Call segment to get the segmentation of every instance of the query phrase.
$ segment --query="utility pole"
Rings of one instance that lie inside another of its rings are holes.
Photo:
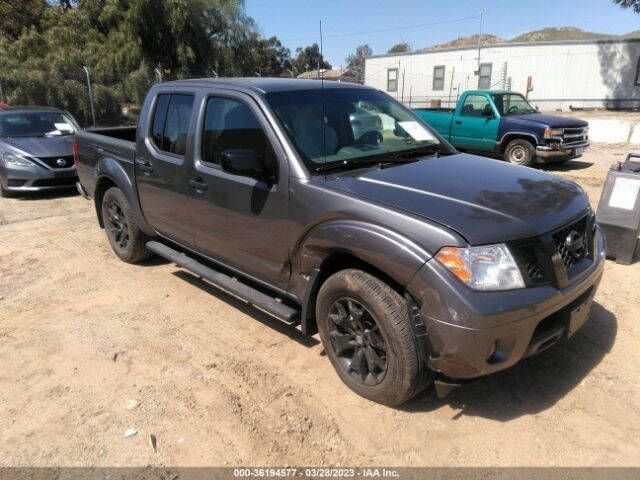
[[[482,25],[483,19],[483,12],[479,12],[479,26],[478,47],[478,75],[480,75],[481,50]]]
[[[4,102],[4,96],[2,84],[2,80],[0,77],[0,102]]]
[[[96,123],[95,112],[93,96],[90,75],[88,67],[84,66],[83,67],[83,68],[86,74],[89,98],[91,110],[92,120],[92,124],[95,129]]]

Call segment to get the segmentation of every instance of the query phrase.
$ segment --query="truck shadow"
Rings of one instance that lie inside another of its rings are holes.
[[[42,200],[80,196],[74,186],[67,189],[51,190],[13,193],[11,198],[21,201],[27,201]]]
[[[266,326],[284,335],[306,347],[312,347],[318,345],[320,342],[314,338],[304,335],[293,326],[265,314],[249,305],[226,293],[194,275],[182,270],[171,273],[175,276],[197,287],[216,298],[222,301]]]
[[[579,385],[611,349],[617,335],[617,321],[615,315],[600,304],[594,302],[589,320],[584,326],[571,340],[557,345],[537,356],[531,357],[504,371],[478,379],[453,391],[445,399],[437,399],[432,387],[400,408],[408,412],[433,411],[446,404],[460,411],[451,419],[455,420],[462,416],[477,416],[505,422],[526,415],[538,413],[550,408],[574,388]]]
[[[580,170],[587,169],[594,165],[594,163],[580,160],[572,160],[562,163],[543,163],[536,166],[542,170],[552,172],[560,172]]]

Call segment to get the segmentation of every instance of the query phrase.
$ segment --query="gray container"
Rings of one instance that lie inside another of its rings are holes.
[[[606,254],[608,258],[614,259],[618,263],[628,265],[632,263],[640,232],[640,162],[632,159],[640,159],[640,154],[629,154],[624,163],[614,166],[608,173],[601,196],[596,215],[596,221],[604,233],[607,243]]]

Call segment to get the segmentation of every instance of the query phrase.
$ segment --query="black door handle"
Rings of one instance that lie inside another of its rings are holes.
[[[147,175],[151,174],[153,171],[153,165],[142,157],[140,158],[136,158],[135,160],[135,164]]]
[[[201,181],[199,180],[201,179],[195,180],[191,179],[190,181],[189,179],[189,185],[196,190],[196,192],[200,193],[204,192],[207,188],[207,184]]]
[[[454,122],[458,125],[461,125],[462,123],[462,122],[458,120]]]

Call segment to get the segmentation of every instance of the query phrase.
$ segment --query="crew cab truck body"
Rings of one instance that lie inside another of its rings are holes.
[[[537,160],[558,162],[580,157],[588,146],[588,123],[582,120],[541,114],[520,94],[508,91],[493,91],[482,90],[464,92],[459,99],[455,109],[415,109],[416,114],[434,128],[446,139],[458,149],[502,155],[506,161],[520,165],[531,166]]]
[[[319,333],[328,356],[343,382],[362,396],[390,405],[402,404],[434,381],[439,395],[462,381],[504,369],[574,333],[585,321],[603,270],[604,241],[583,190],[572,182],[530,169],[460,153],[397,101],[376,90],[352,84],[282,79],[203,79],[154,85],[146,97],[138,127],[79,132],[76,151],[80,193],[94,200],[98,217],[117,256],[132,263],[157,253],[272,316],[299,326],[304,334]],[[358,107],[394,119],[386,129],[354,134],[351,120]]]

